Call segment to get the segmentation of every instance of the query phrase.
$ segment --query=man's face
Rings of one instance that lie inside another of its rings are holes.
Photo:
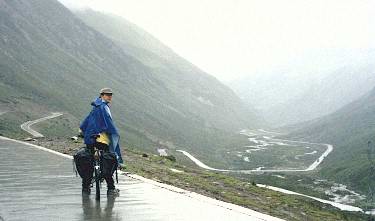
[[[110,93],[105,93],[103,94],[102,94],[101,98],[106,101],[106,102],[111,103],[112,99],[112,94]]]

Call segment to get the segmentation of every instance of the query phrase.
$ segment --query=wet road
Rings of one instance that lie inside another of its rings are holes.
[[[34,136],[34,137],[39,138],[44,137],[44,135],[32,129],[31,128],[32,125],[46,120],[61,116],[64,114],[60,113],[53,113],[49,116],[45,117],[35,120],[31,121],[28,121],[19,126],[22,127],[20,128],[27,132]]]
[[[105,192],[105,186],[103,184],[101,202],[96,202],[94,194],[88,197],[81,197],[80,179],[73,174],[72,161],[69,157],[50,153],[22,143],[9,140],[0,137],[0,221],[21,220],[88,220],[141,221],[202,221],[211,220],[240,221],[281,220],[230,204],[221,204],[212,199],[188,192],[172,191],[162,185],[159,185],[122,175],[117,186],[121,191],[120,196],[114,199],[107,199]]]

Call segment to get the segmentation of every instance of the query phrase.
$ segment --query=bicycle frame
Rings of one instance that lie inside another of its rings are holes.
[[[102,175],[103,167],[103,150],[95,146],[94,147],[93,152],[94,162],[93,160],[94,171],[94,175],[92,181],[92,185],[95,181],[96,191],[96,200],[100,200],[100,190],[101,182],[103,182],[103,178],[104,179]]]

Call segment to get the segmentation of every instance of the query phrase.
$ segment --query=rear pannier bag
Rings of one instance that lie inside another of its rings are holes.
[[[93,156],[90,151],[86,148],[82,148],[73,156],[76,167],[77,170],[81,178],[86,179],[84,178],[90,177],[92,176],[94,168],[93,165]]]
[[[112,176],[118,165],[115,153],[108,152],[104,152],[103,155],[103,177],[112,177]]]

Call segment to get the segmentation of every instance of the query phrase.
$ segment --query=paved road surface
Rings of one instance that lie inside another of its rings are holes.
[[[45,117],[35,120],[31,121],[28,121],[22,124],[20,127],[24,130],[32,135],[37,138],[44,137],[44,135],[32,129],[31,128],[32,125],[46,120],[61,116],[62,115],[64,115],[61,113],[53,113],[49,116]]]
[[[13,220],[87,220],[140,221],[217,221],[221,220],[228,221],[242,221],[281,220],[230,204],[221,204],[214,200],[193,193],[189,194],[179,193],[179,191],[171,191],[158,185],[121,175],[118,187],[121,191],[121,196],[113,200],[107,199],[104,190],[100,203],[95,201],[94,194],[87,198],[81,196],[80,179],[73,175],[71,159],[38,149],[20,142],[13,141],[0,137],[0,220],[8,221]]]

